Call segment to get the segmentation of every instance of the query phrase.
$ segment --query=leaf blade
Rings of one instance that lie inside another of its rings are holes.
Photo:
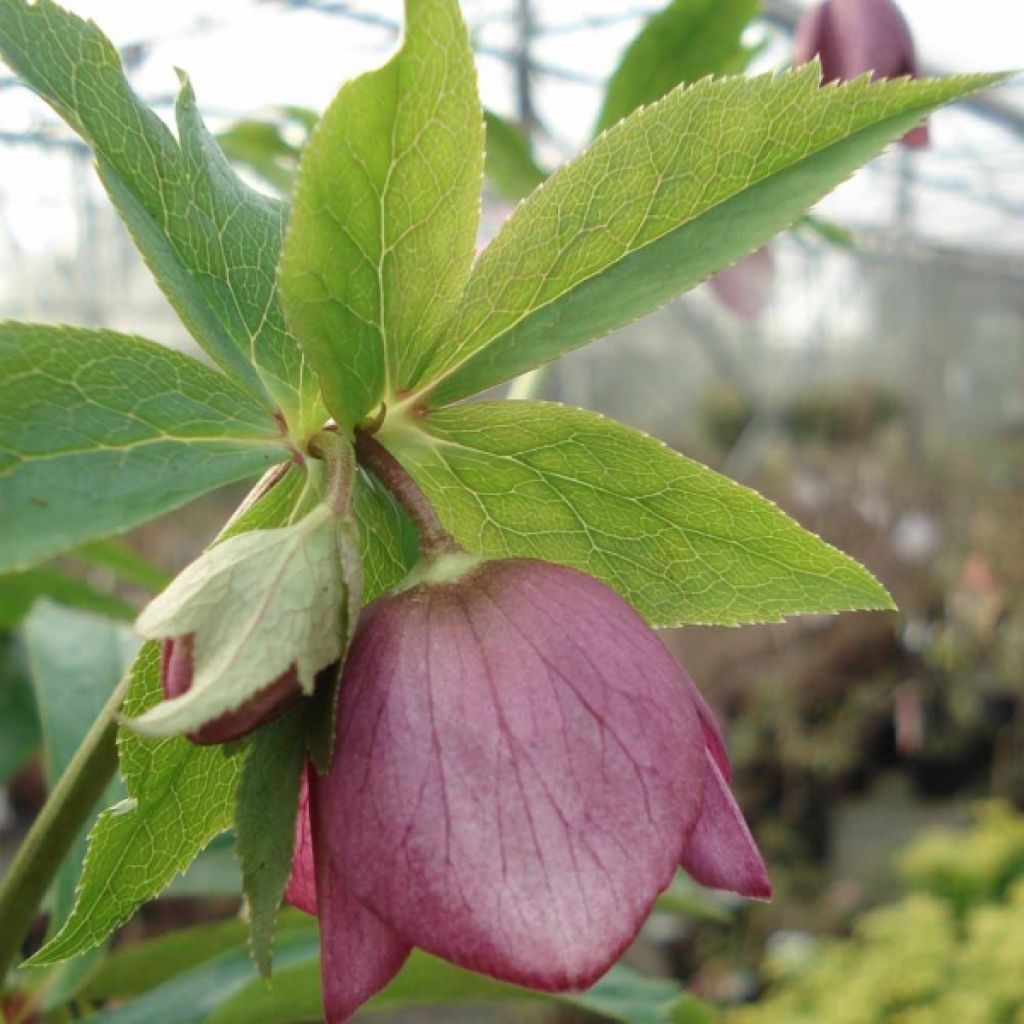
[[[386,65],[345,84],[319,122],[303,152],[280,268],[280,285],[288,321],[321,376],[328,408],[339,421],[351,427],[393,394],[400,392],[448,319],[468,277],[474,253],[483,157],[483,120],[477,97],[472,52],[457,0],[406,0],[406,30],[402,48]]]
[[[278,912],[290,875],[301,780],[305,762],[304,718],[301,709],[294,709],[289,714],[257,731],[252,739],[237,790],[235,817],[236,848],[242,874],[243,889],[249,908],[249,945],[254,964],[262,977],[270,978],[275,928]]]
[[[182,504],[210,490],[255,474],[288,456],[275,422],[229,379],[180,354],[148,341],[106,331],[7,323],[0,325],[0,510],[5,525],[0,538],[0,571],[24,569],[89,540],[117,533]]]
[[[95,150],[99,175],[163,290],[201,346],[226,371],[271,409],[279,405],[289,423],[301,433],[322,420],[315,379],[285,326],[273,284],[283,231],[284,205],[249,188],[235,175],[201,122],[192,91],[184,77],[176,109],[180,140],[136,96],[125,79],[118,52],[97,26],[59,7],[53,0],[0,0],[0,57]]]
[[[788,615],[858,609],[892,609],[891,598],[866,569],[808,532],[759,495],[670,450],[658,440],[592,413],[542,402],[490,402],[456,407],[431,414],[424,422],[427,438],[394,451],[431,500],[447,528],[471,551],[494,557],[534,557],[570,565],[609,583],[655,626],[778,621]]]
[[[964,76],[932,81],[871,82],[866,78],[820,89],[818,65],[810,64],[777,76],[702,81],[637,112],[605,133],[583,155],[561,168],[518,208],[476,263],[457,316],[406,400],[434,408],[465,398],[552,359],[651,310],[753,250],[798,219],[805,210],[938,105],[1000,81],[1000,76]]]

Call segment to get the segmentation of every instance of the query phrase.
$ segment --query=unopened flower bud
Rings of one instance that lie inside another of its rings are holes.
[[[289,710],[302,696],[296,671],[293,666],[269,685],[255,694],[239,707],[224,713],[214,720],[187,734],[188,739],[199,745],[223,744],[241,738]],[[161,682],[165,698],[170,699],[183,695],[191,688],[193,676],[192,635],[167,639],[162,642],[161,661]]]

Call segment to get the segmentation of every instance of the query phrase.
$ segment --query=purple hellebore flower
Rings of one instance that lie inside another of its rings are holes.
[[[708,283],[719,300],[737,316],[748,320],[753,319],[761,313],[770,299],[775,275],[775,260],[769,247],[763,247],[740,260],[732,266],[719,272],[709,279]]]
[[[413,947],[505,981],[551,992],[587,987],[607,971],[633,939],[680,864],[700,883],[762,900],[770,897],[770,884],[760,854],[728,787],[729,767],[721,735],[707,704],[654,632],[628,604],[604,584],[575,570],[532,559],[481,562],[379,599],[363,612],[344,671],[338,709],[336,754],[327,775],[310,772],[300,811],[288,901],[320,917],[324,998],[329,1024],[343,1022],[397,973]]]
[[[221,744],[241,738],[287,711],[301,698],[301,691],[296,672],[293,666],[268,686],[254,695],[237,708],[224,714],[187,735],[188,739],[199,745]],[[161,654],[161,680],[164,696],[168,699],[180,696],[191,688],[193,677],[192,636],[163,639]]]
[[[919,75],[913,40],[907,23],[899,9],[891,0],[827,0],[806,13],[799,24],[795,41],[794,64],[804,64],[818,54],[822,65],[823,83],[850,80],[869,72],[877,79]],[[921,149],[930,143],[927,124],[921,124],[910,131],[902,140],[904,146]]]

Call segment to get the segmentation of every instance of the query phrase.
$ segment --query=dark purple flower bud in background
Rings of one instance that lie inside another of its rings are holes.
[[[440,560],[424,581],[376,601],[362,615],[344,672],[339,702],[336,755],[326,776],[311,774],[297,828],[296,855],[287,899],[320,917],[324,995],[329,1024],[345,1021],[397,972],[413,946],[505,981],[551,992],[587,987],[606,972],[632,940],[680,864],[700,883],[766,899],[771,889],[761,857],[730,791],[724,743],[712,714],[695,687],[645,621],[609,587],[575,570],[534,560],[479,561],[456,555]]]
[[[237,708],[224,714],[187,735],[192,742],[201,745],[221,744],[242,738],[290,709],[302,696],[296,672],[293,667]],[[161,679],[164,696],[169,699],[183,695],[191,688],[193,675],[192,636],[184,636],[162,640],[161,663]]]
[[[793,63],[803,64],[818,56],[821,62],[824,83],[850,80],[870,72],[875,79],[915,76],[919,73],[914,44],[905,18],[892,0],[827,0],[805,13],[797,29]],[[907,147],[920,148],[929,144],[928,126],[923,124],[909,131],[902,141]]]

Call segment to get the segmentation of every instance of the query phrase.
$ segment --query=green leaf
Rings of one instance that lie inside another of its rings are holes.
[[[24,624],[24,634],[43,737],[43,765],[48,788],[52,787],[62,775],[90,726],[129,667],[139,647],[139,642],[130,628],[103,618],[43,601],[36,605]],[[85,855],[87,827],[83,829],[56,877],[51,910],[53,922],[61,925],[70,914],[74,901],[76,884]],[[113,785],[105,796],[107,800],[116,798]]]
[[[863,567],[808,532],[759,495],[682,456],[651,437],[588,412],[552,404],[522,401],[481,403],[439,411],[425,418],[423,441],[409,440],[395,452],[434,504],[445,525],[469,551],[495,557],[534,557],[573,566],[608,583],[655,626],[776,621],[799,613],[893,608],[887,592]]]
[[[245,168],[263,180],[281,196],[291,193],[298,164],[300,149],[285,139],[281,124],[270,120],[244,119],[233,124],[225,131],[217,135],[217,141],[221,149],[230,161]]]
[[[260,975],[270,978],[275,924],[285,889],[290,877],[300,785],[306,759],[303,709],[294,709],[288,714],[255,732],[251,742],[237,791],[235,821],[236,847],[242,873],[243,889],[249,909],[251,955]]]
[[[182,928],[157,937],[118,948],[99,964],[82,989],[81,998],[96,1002],[137,996],[157,987],[175,976],[229,951],[244,951],[248,932],[246,924],[242,920],[234,919]],[[308,937],[318,935],[314,918],[288,907],[279,914],[278,931],[280,935],[296,933]]]
[[[681,83],[693,83],[707,76],[737,73],[745,67],[747,50],[741,41],[742,33],[757,12],[760,0],[675,0],[661,11],[651,16],[627,49],[608,83],[594,134],[600,133],[641,106],[655,102]]]
[[[63,605],[96,612],[116,619],[131,620],[136,611],[131,604],[115,596],[96,589],[87,583],[53,567],[47,566],[0,576],[0,629],[16,625],[27,615],[36,601],[41,598],[47,598]]]
[[[215,836],[231,827],[235,793],[242,759],[229,757],[218,747],[199,747],[180,737],[153,742],[122,728],[118,738],[121,774],[130,798],[103,812],[92,831],[74,910],[61,931],[28,962],[41,967],[66,960],[100,943],[111,931],[126,921],[141,904],[156,896],[187,867]],[[159,644],[144,643],[132,667],[132,681],[122,712],[126,716],[138,716],[162,700]],[[303,491],[290,472],[234,524],[236,529],[272,528],[288,520],[292,506],[279,500],[278,486],[298,495]]]
[[[280,269],[280,286],[288,323],[322,378],[324,400],[337,421],[350,427],[404,388],[440,335],[465,285],[474,256],[483,156],[483,125],[471,49],[457,0],[406,0],[406,28],[403,46],[387,64],[344,85],[316,127],[302,157]]]
[[[190,732],[237,708],[295,666],[302,691],[312,695],[316,672],[341,658],[348,643],[340,628],[350,597],[339,551],[339,525],[330,509],[322,504],[296,523],[275,529],[250,531],[214,545],[181,573],[140,615],[135,625],[141,636],[154,639],[193,636],[193,682],[187,693],[161,703],[141,717],[126,722],[135,732],[155,738]]]
[[[0,0],[0,57],[95,150],[99,175],[157,280],[197,341],[225,371],[240,380],[271,409],[278,405],[295,431],[303,435],[322,421],[315,378],[286,329],[276,296],[274,278],[283,232],[285,206],[246,186],[236,175],[201,122],[191,88],[184,79],[176,110],[178,138],[136,97],[125,79],[117,51],[95,24],[79,18],[49,0]]]
[[[119,532],[179,506],[212,489],[259,473],[288,454],[274,420],[227,378],[189,358],[151,342],[107,331],[6,323],[0,329],[0,571],[24,569],[86,541]]]
[[[138,584],[152,591],[160,590],[170,582],[171,574],[142,556],[120,540],[111,538],[84,545],[70,553],[75,558],[84,562],[112,570],[117,576],[126,581]]]
[[[763,244],[937,106],[1003,80],[999,75],[964,76],[932,81],[870,82],[866,77],[838,87],[819,88],[820,66],[811,64],[780,75],[701,81],[631,115],[599,138],[585,153],[559,170],[515,212],[476,263],[459,312],[416,381],[411,382],[405,404],[444,405],[483,390],[541,364],[650,311]]]
[[[490,111],[485,111],[486,137],[485,175],[505,199],[511,202],[518,202],[544,181],[548,175],[534,161],[529,141],[519,127]]]
[[[360,468],[358,472],[354,500],[355,516],[360,528],[360,548],[363,573],[363,600],[365,605],[398,585],[418,558],[418,534],[390,492],[372,476]]]
[[[139,992],[132,982],[138,976],[163,982],[130,1003],[90,1018],[96,1024],[286,1024],[296,1021],[322,1019],[318,938],[313,919],[283,915],[274,981],[269,987],[255,973],[245,953],[243,932],[225,925],[194,929],[114,955],[112,969],[98,976],[83,994],[88,996]],[[697,1004],[672,981],[647,979],[623,966],[617,966],[585,994],[549,995],[502,983],[415,951],[397,978],[362,1010],[366,1015],[417,1006],[465,1006],[511,1003],[542,1003],[576,1006],[604,1019],[637,1024],[659,1024],[703,1018],[679,1016],[682,1007]],[[192,932],[194,941],[182,941]]]
[[[23,641],[17,633],[0,630],[0,720],[3,732],[3,741],[0,745],[0,785],[4,784],[22,765],[28,756],[38,747],[40,740],[40,728]]]

